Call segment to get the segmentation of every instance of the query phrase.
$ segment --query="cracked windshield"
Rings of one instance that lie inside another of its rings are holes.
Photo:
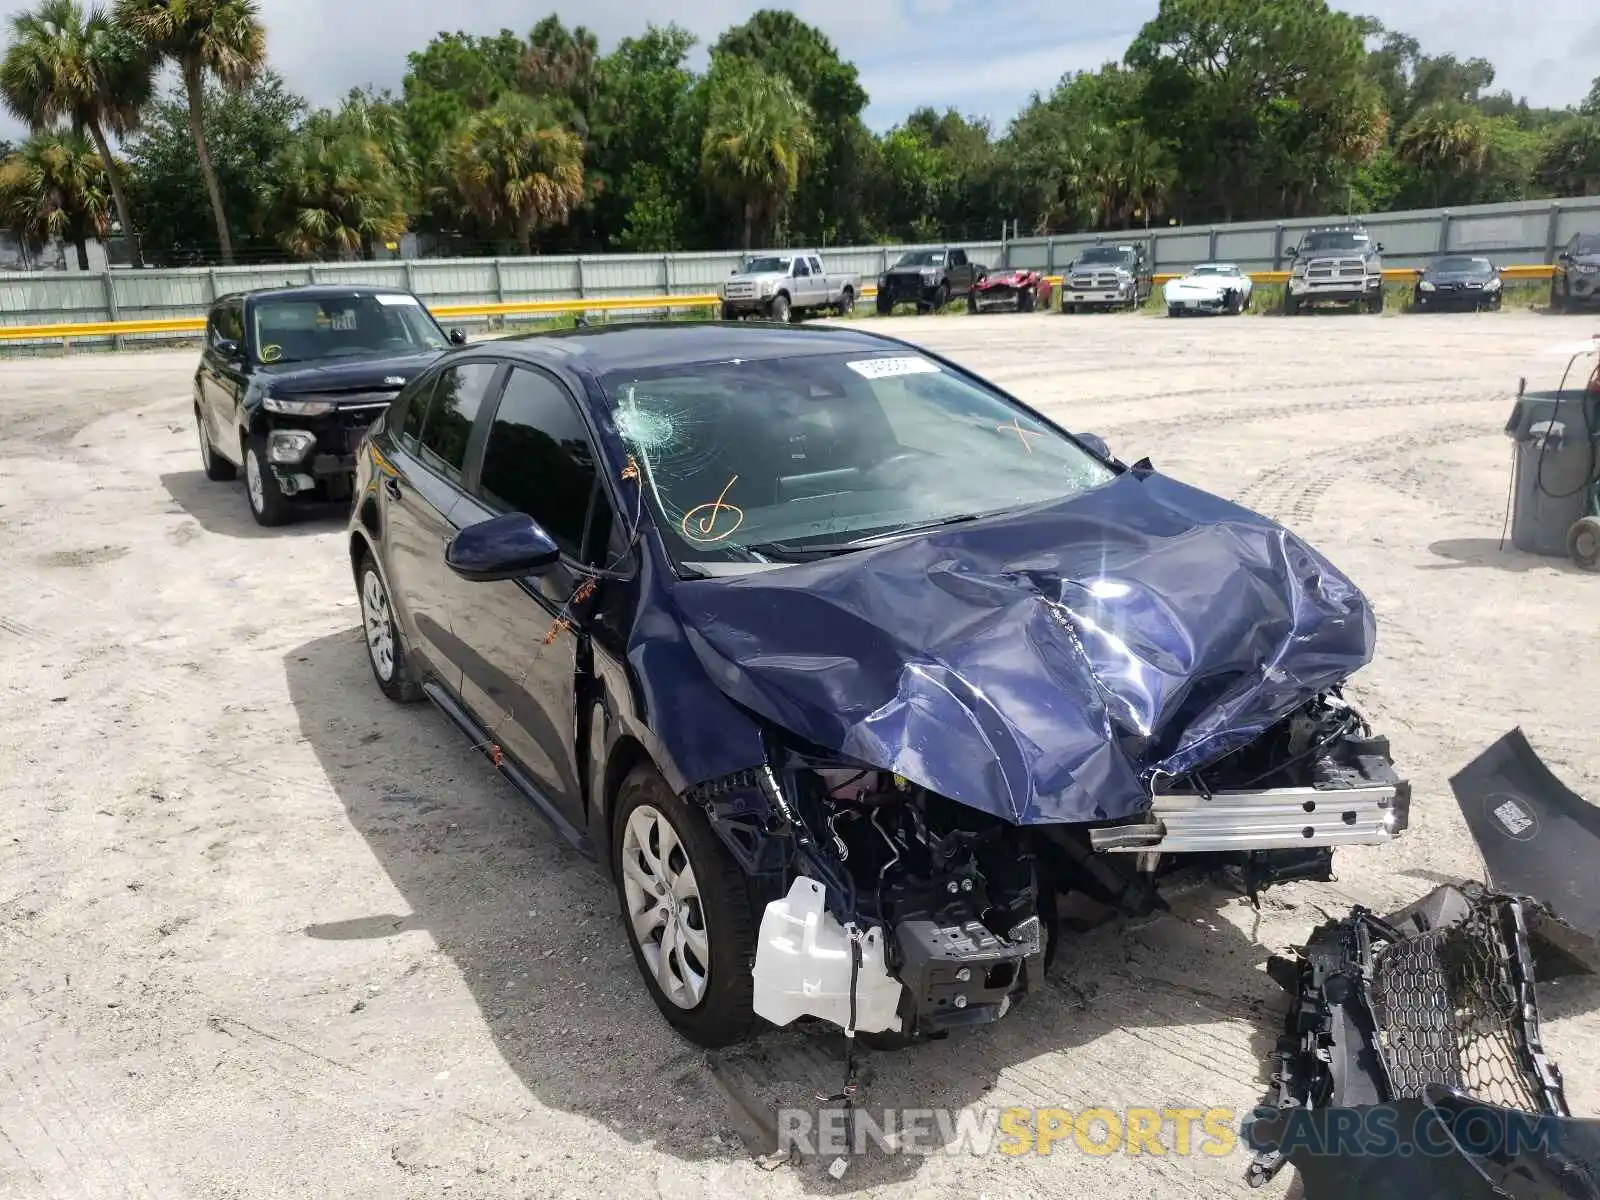
[[[679,565],[797,561],[854,550],[904,532],[960,522],[1065,498],[1107,482],[1114,473],[1077,444],[999,396],[920,356],[866,357],[855,354],[690,366],[644,376],[613,376],[606,381],[619,431],[641,469],[649,502]]]

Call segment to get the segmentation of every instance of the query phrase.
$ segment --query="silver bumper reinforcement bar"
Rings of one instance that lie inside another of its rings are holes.
[[[1090,829],[1091,845],[1098,852],[1214,853],[1388,843],[1407,827],[1410,795],[1408,782],[1345,789],[1287,788],[1253,792],[1214,792],[1209,798],[1191,793],[1158,795],[1142,822]]]

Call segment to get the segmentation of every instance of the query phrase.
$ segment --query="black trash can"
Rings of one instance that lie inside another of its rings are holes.
[[[1504,431],[1516,443],[1511,530],[1513,546],[1525,552],[1562,557],[1568,556],[1568,534],[1574,523],[1590,512],[1590,497],[1600,459],[1600,396],[1580,388],[1554,392],[1527,392],[1519,396]]]

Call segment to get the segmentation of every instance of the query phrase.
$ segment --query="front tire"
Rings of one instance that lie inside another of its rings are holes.
[[[793,312],[788,296],[780,293],[769,302],[768,313],[769,319],[777,323],[786,324],[793,323]]]
[[[291,517],[290,502],[281,489],[277,479],[267,462],[265,436],[253,434],[244,443],[246,494],[252,515],[258,524],[265,527],[276,527],[287,523]]]
[[[730,322],[738,319],[738,313],[733,307],[727,304],[721,305],[721,319],[726,322]]]
[[[978,305],[975,293],[969,291],[966,298],[966,309],[969,315],[976,315],[978,312]]]
[[[1034,291],[1028,290],[1019,293],[1018,300],[1018,310],[1025,313],[1034,311],[1036,304],[1036,297]]]
[[[1286,316],[1294,316],[1298,315],[1301,305],[1299,298],[1287,291],[1284,293],[1283,307],[1283,311]]]
[[[1549,303],[1548,308],[1553,312],[1560,312],[1564,310],[1565,306],[1562,295],[1558,287],[1558,281],[1556,277],[1552,277]]]
[[[202,464],[207,479],[216,482],[226,482],[234,480],[237,474],[235,466],[217,454],[211,440],[204,420],[200,410],[196,407],[195,414]]]
[[[887,316],[891,315],[893,308],[893,301],[889,298],[880,294],[875,298],[875,307],[877,315],[882,316]]]
[[[752,971],[756,945],[756,911],[745,877],[702,816],[681,802],[654,768],[644,764],[629,774],[619,790],[612,825],[611,854],[621,913],[636,964],[660,1012],[679,1033],[699,1046],[714,1049],[744,1040],[755,1030]]]
[[[853,311],[855,303],[855,294],[852,288],[846,287],[843,292],[839,302],[836,306],[836,314],[840,317],[848,317]]]
[[[396,703],[413,703],[422,699],[423,694],[407,656],[387,587],[369,551],[362,555],[357,571],[358,589],[369,661],[380,689],[387,698]]]
[[[948,306],[951,295],[948,282],[940,285],[933,299],[932,308],[935,313],[942,313]]]
[[[1379,314],[1384,311],[1385,301],[1383,290],[1380,286],[1371,296],[1366,299],[1364,307],[1368,313]]]

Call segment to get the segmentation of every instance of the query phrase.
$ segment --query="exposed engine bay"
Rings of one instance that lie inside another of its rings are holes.
[[[1160,881],[1175,872],[1227,870],[1248,894],[1287,880],[1329,880],[1335,847],[1388,842],[1407,826],[1410,788],[1395,773],[1388,745],[1335,690],[1304,704],[1254,742],[1179,779],[1154,780],[1149,811],[1114,823],[1019,826],[938,795],[895,773],[840,761],[839,755],[786,742],[775,748],[776,769],[757,773],[768,802],[761,813],[736,781],[721,789],[696,789],[718,828],[763,888],[766,905],[754,967],[756,1012],[780,1025],[805,1015],[830,1020],[854,1032],[925,1036],[998,1020],[1039,983],[1057,936],[1058,903],[1073,892],[1128,915],[1161,908]]]

